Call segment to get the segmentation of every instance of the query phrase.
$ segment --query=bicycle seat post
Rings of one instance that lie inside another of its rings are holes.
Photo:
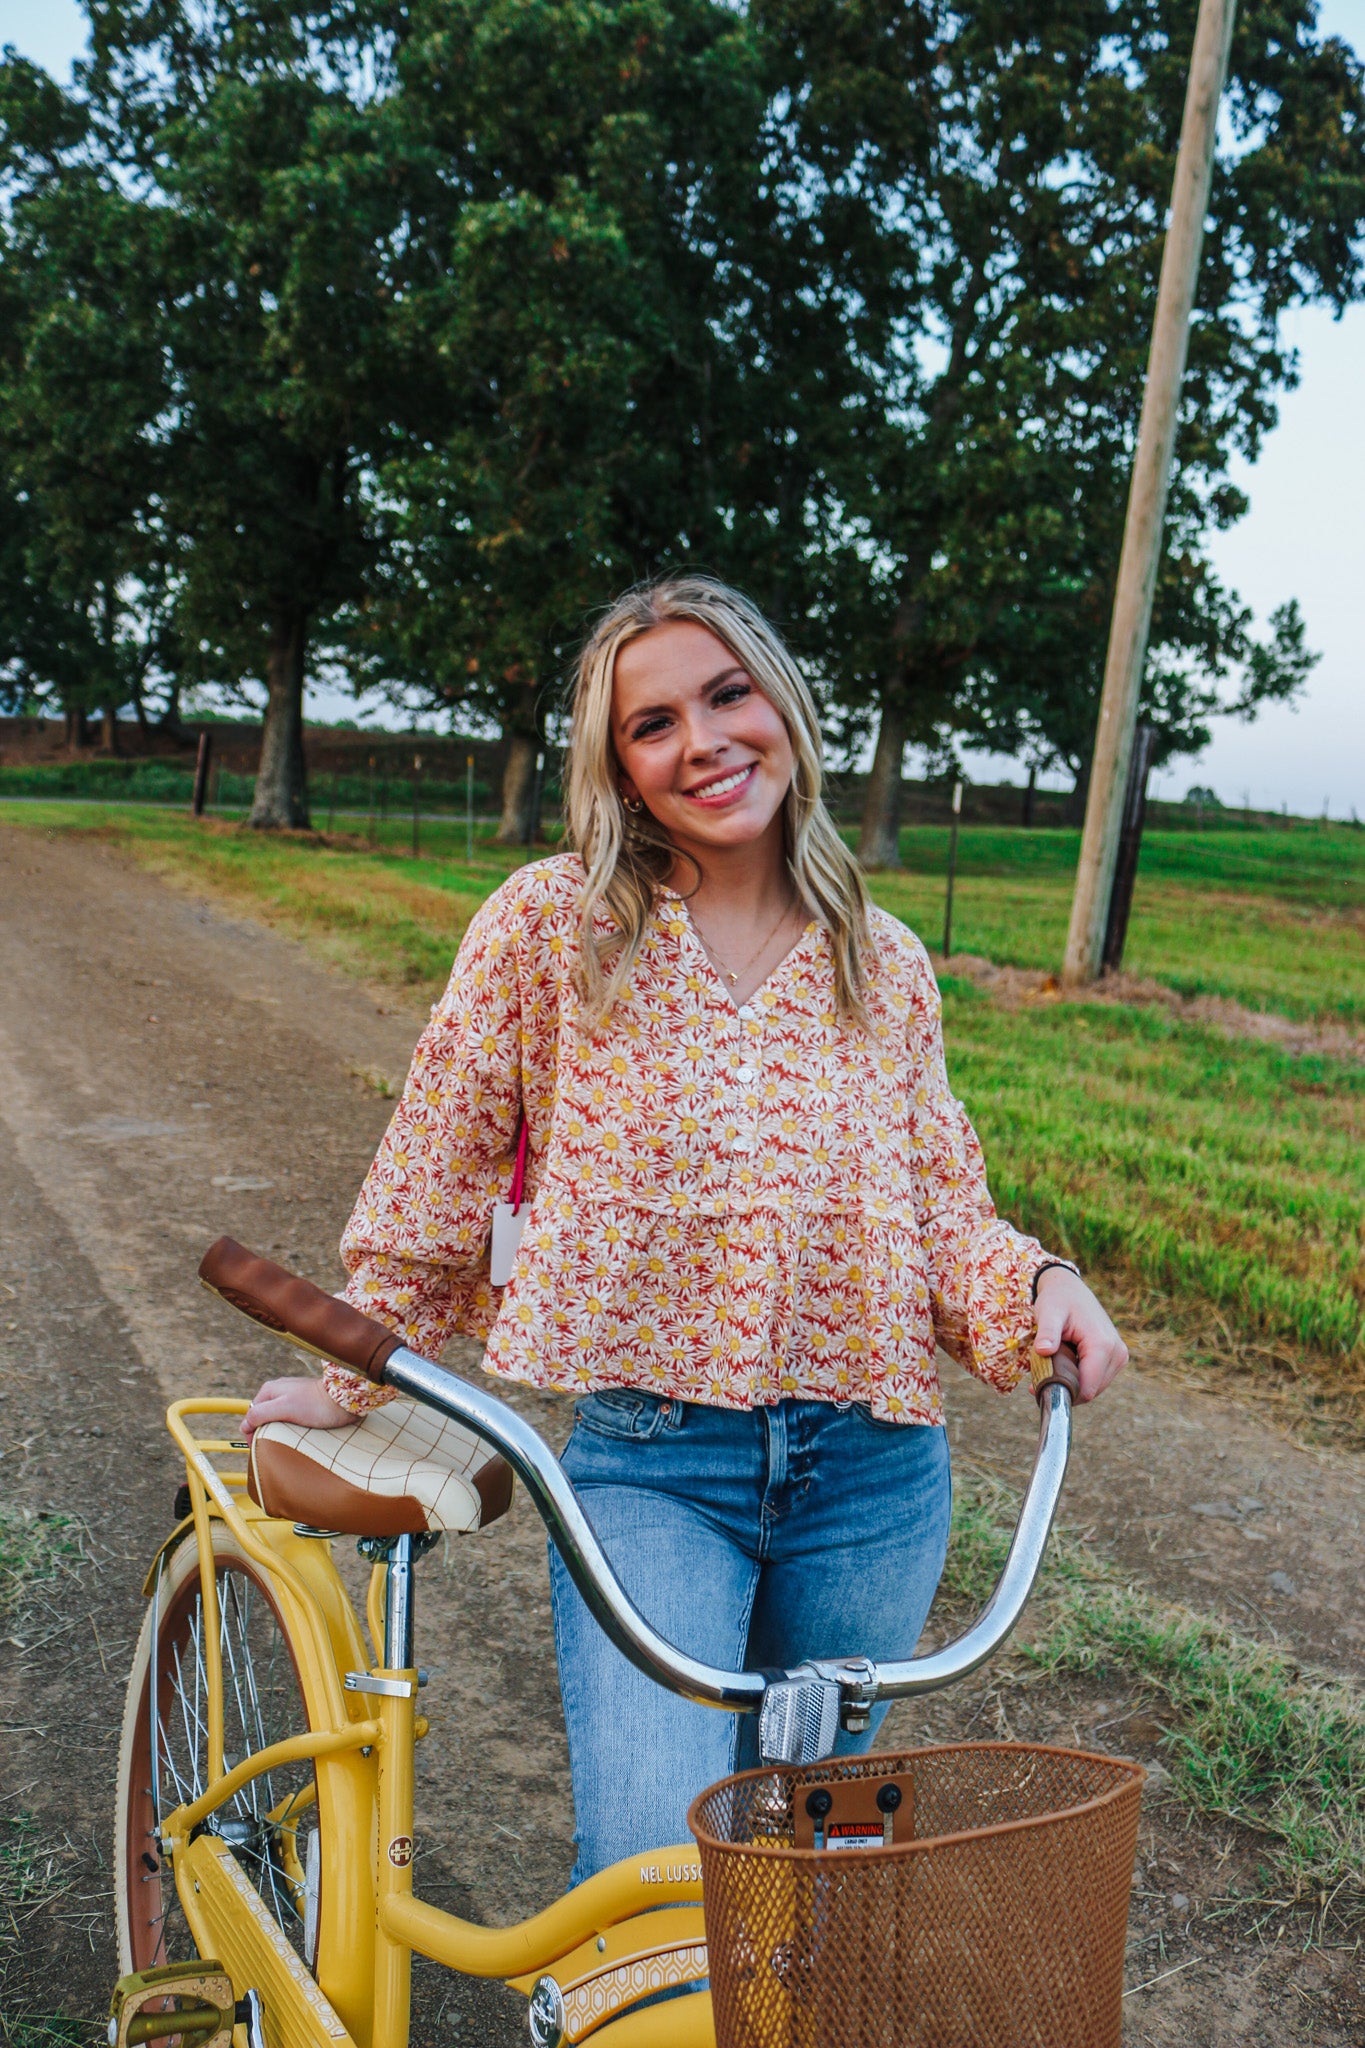
[[[415,1651],[414,1625],[413,1540],[412,1535],[401,1535],[394,1540],[386,1576],[385,1625],[385,1665],[390,1670],[407,1670],[413,1668]]]

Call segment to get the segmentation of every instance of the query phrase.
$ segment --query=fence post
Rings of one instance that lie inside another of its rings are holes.
[[[957,855],[959,821],[963,794],[963,784],[960,779],[955,782],[953,791],[943,939],[943,955],[946,960],[951,953],[953,901]]]
[[[199,736],[191,805],[192,816],[198,818],[203,816],[207,797],[212,754],[212,737],[208,730],[201,729]]]
[[[1101,964],[1105,973],[1117,973],[1121,968],[1136,879],[1146,809],[1148,781],[1156,734],[1152,725],[1142,721],[1136,731]]]
[[[528,848],[533,848],[537,839],[540,820],[542,780],[545,756],[542,750],[537,752],[531,784],[525,843]]]

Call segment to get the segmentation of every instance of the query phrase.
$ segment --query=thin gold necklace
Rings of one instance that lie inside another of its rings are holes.
[[[795,897],[789,897],[776,921],[760,944],[738,970],[733,970],[728,966],[707,937],[694,911],[691,912],[691,920],[705,951],[733,987],[737,985],[738,981],[764,954],[784,922],[790,915],[795,903]]]

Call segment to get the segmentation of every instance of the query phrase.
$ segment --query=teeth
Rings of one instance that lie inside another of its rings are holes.
[[[704,786],[691,794],[704,797],[712,797],[725,794],[737,787],[746,779],[750,769],[746,767],[731,775]]]

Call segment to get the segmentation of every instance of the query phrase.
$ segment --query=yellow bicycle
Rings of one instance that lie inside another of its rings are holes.
[[[496,1397],[407,1350],[388,1329],[224,1238],[204,1257],[200,1277],[226,1300],[290,1341],[384,1382],[401,1396],[352,1428],[326,1432],[278,1423],[258,1432],[250,1450],[232,1428],[248,1404],[218,1397],[176,1402],[166,1420],[187,1467],[182,1517],[154,1558],[144,1589],[149,1602],[130,1677],[120,1753],[115,1868],[121,1970],[109,2031],[111,2048],[171,2039],[211,2048],[407,2048],[412,1955],[522,1991],[536,2048],[594,2039],[594,2048],[713,2048],[699,1854],[690,1842],[617,1863],[521,1924],[481,1927],[416,1898],[413,1887],[414,1748],[427,1733],[414,1650],[413,1565],[440,1536],[474,1530],[503,1511],[520,1477],[597,1620],[624,1654],[663,1686],[724,1711],[758,1712],[764,1762],[806,1764],[831,1753],[839,1728],[863,1728],[876,1701],[944,1687],[983,1664],[1018,1620],[1040,1565],[1070,1451],[1069,1368],[1035,1360],[1042,1419],[1038,1453],[1008,1561],[981,1619],[946,1648],[896,1664],[818,1660],[781,1675],[713,1670],[663,1640],[625,1596],[560,1465],[536,1432]],[[333,1542],[351,1536],[371,1562],[366,1635],[334,1564]]]

